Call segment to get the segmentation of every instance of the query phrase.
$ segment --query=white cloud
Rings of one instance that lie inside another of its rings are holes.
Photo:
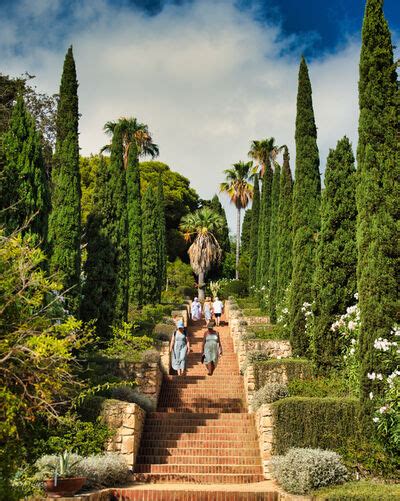
[[[159,15],[149,18],[136,11],[111,8],[105,1],[76,1],[73,21],[68,26],[65,46],[39,44],[40,39],[56,40],[58,25],[53,21],[62,3],[43,0],[26,3],[30,7],[29,16],[37,29],[30,31],[28,26],[23,36],[29,50],[16,55],[12,49],[16,31],[9,22],[7,32],[0,30],[0,50],[2,54],[2,72],[18,75],[26,70],[36,75],[39,89],[52,93],[57,91],[65,50],[73,42],[79,81],[81,146],[83,154],[97,151],[107,141],[101,128],[106,121],[123,116],[135,116],[148,125],[161,151],[160,159],[191,179],[191,183],[203,198],[212,197],[223,178],[222,171],[236,161],[245,160],[251,140],[274,135],[278,144],[289,144],[294,171],[294,132],[298,63],[298,53],[294,55],[288,49],[293,46],[293,37],[285,40],[277,27],[267,27],[257,24],[250,15],[236,10],[233,0],[199,0],[179,7],[168,4]],[[358,42],[350,41],[339,52],[311,62],[309,66],[312,83],[322,171],[329,148],[346,133],[355,145],[358,113],[357,94]],[[234,230],[234,210],[229,208],[229,220]],[[21,25],[27,26],[20,9]],[[39,10],[32,10],[33,3]]]

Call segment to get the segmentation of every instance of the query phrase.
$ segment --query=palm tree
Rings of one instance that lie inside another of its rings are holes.
[[[138,122],[136,118],[126,118],[122,117],[116,122],[110,121],[105,124],[104,129],[108,135],[113,135],[116,126],[119,125],[122,132],[123,140],[123,160],[125,169],[127,169],[128,160],[130,148],[133,143],[137,146],[137,158],[148,155],[153,158],[159,155],[159,148],[153,141],[147,125]],[[111,145],[106,145],[100,151],[110,151]]]
[[[195,274],[198,275],[198,281],[199,299],[204,301],[204,291],[205,275],[210,269],[212,265],[220,260],[222,251],[220,246],[214,234],[222,229],[224,221],[220,214],[204,206],[203,208],[187,215],[183,217],[180,224],[180,228],[184,233],[185,240],[190,241],[194,239],[188,251],[191,266]]]
[[[253,196],[253,186],[250,182],[253,175],[253,161],[247,162],[240,161],[240,162],[234,164],[232,169],[223,170],[226,176],[226,182],[220,184],[220,191],[228,194],[232,203],[234,203],[237,209],[237,222],[236,245],[236,280],[239,276],[238,270],[240,250],[240,237],[241,215],[241,210],[246,208]]]
[[[267,166],[273,164],[277,156],[284,147],[275,145],[275,139],[273,137],[262,140],[252,140],[250,151],[248,153],[249,157],[259,163],[260,171],[260,177],[263,177],[265,171]]]

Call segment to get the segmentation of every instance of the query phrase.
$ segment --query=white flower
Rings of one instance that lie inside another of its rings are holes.
[[[355,351],[355,348],[351,348],[349,352],[351,355],[354,355]]]
[[[289,310],[288,312],[288,308],[284,308],[282,311],[283,314],[288,314]]]
[[[374,348],[380,351],[382,351],[386,352],[390,350],[391,343],[386,339],[384,339],[380,337],[374,341]]]
[[[373,420],[373,422],[377,423],[378,421],[379,423],[380,418],[378,417],[374,417]]]
[[[283,357],[281,356],[280,356],[275,357],[279,360]]]
[[[348,329],[352,331],[355,330],[355,329],[357,326],[356,322],[352,321],[349,321],[348,325]]]
[[[374,398],[373,393],[374,392],[370,392],[369,395],[370,400],[372,400]]]
[[[352,338],[351,340],[351,344],[354,345],[355,345],[357,341],[355,340],[357,339]]]
[[[377,379],[382,381],[383,379],[383,375],[381,373],[377,373],[376,375],[376,379]]]
[[[368,379],[373,380],[377,379],[376,378],[376,376],[375,372],[371,372],[373,373],[368,373],[367,375]]]
[[[353,305],[353,306],[347,308],[346,311],[347,314],[350,315],[354,313],[356,313],[357,309],[357,305]]]
[[[354,294],[354,297],[357,301],[359,298],[359,294],[357,292]]]
[[[384,414],[388,408],[387,406],[384,406],[380,408],[379,411],[381,414]]]

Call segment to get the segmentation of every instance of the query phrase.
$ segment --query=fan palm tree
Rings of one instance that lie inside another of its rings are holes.
[[[220,192],[226,192],[230,198],[231,202],[234,203],[237,209],[237,221],[236,244],[236,279],[239,278],[238,270],[240,250],[240,237],[241,215],[241,210],[246,208],[253,197],[253,186],[250,181],[253,176],[253,161],[247,162],[241,161],[232,165],[234,167],[223,171],[226,176],[226,182],[220,184]]]
[[[127,168],[129,153],[132,144],[135,144],[137,151],[137,157],[147,156],[156,157],[159,153],[159,148],[153,141],[147,125],[138,122],[136,118],[126,118],[122,117],[116,122],[110,121],[105,124],[104,129],[108,135],[113,135],[116,126],[119,125],[122,132],[123,144],[123,159],[125,170]],[[110,151],[112,145],[106,145],[100,151]]]
[[[191,241],[193,238],[193,242],[189,248],[188,252],[192,269],[198,277],[199,300],[204,300],[204,291],[205,275],[210,269],[212,265],[220,260],[222,251],[220,246],[214,234],[222,229],[224,221],[220,214],[206,207],[196,211],[196,212],[188,214],[181,219],[180,228],[184,235],[186,241]]]
[[[260,177],[263,177],[265,171],[267,166],[273,164],[277,156],[284,147],[285,146],[277,146],[275,143],[275,139],[272,137],[261,140],[256,140],[252,141],[250,150],[248,153],[249,157],[259,163],[260,173]]]

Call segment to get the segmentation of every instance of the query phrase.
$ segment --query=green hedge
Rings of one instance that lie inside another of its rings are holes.
[[[314,499],[321,500],[330,500],[343,501],[348,500],[377,501],[395,501],[400,499],[400,485],[377,483],[370,481],[360,481],[358,482],[352,482],[342,485],[330,487],[318,490],[314,492]]]
[[[355,399],[345,398],[321,398],[299,397],[290,397],[272,403],[274,422],[274,441],[273,446],[274,454],[284,454],[289,448],[294,447],[306,448],[306,447],[336,450],[346,444],[357,432],[357,415],[359,402]]]
[[[312,378],[312,365],[309,360],[297,358],[287,358],[285,359],[272,359],[258,362],[254,365],[255,389],[258,390],[268,382],[269,382],[270,373],[275,370],[281,368],[285,370],[289,382],[295,379],[304,378]]]

